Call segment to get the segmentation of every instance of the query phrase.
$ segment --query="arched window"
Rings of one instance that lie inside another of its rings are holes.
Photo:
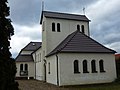
[[[60,23],[57,23],[57,32],[60,32]]]
[[[25,64],[25,71],[28,71],[28,64]]]
[[[92,59],[91,64],[92,73],[97,73],[96,68],[96,63],[94,59],[93,61]]]
[[[78,60],[75,60],[74,63],[74,73],[80,73],[79,70],[79,65]]]
[[[23,71],[23,64],[20,64],[20,71]]]
[[[81,27],[82,34],[83,33],[85,33],[84,26],[83,24]]]
[[[87,60],[84,60],[83,63],[83,73],[89,73],[87,69]]]
[[[48,64],[48,74],[50,74],[50,61]]]
[[[77,25],[77,30],[80,30],[80,25]]]
[[[52,23],[52,31],[55,32],[55,23]]]
[[[105,72],[104,67],[104,61],[102,60],[99,61],[100,72]]]

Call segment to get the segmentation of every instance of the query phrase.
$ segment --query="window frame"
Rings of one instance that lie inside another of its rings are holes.
[[[50,74],[50,61],[48,64],[48,74]]]
[[[20,64],[20,71],[24,71],[23,64]],[[22,69],[21,70],[21,68],[22,68]]]
[[[24,71],[28,71],[28,64],[23,65],[25,66],[24,69]]]
[[[104,60],[101,59],[99,62],[99,68],[101,73],[107,72],[104,70]]]
[[[76,73],[80,73],[79,70],[79,61],[78,60],[74,60],[73,64],[74,66],[74,71],[75,75]]]
[[[60,23],[57,23],[57,32],[61,32],[61,30]]]
[[[56,23],[52,22],[52,32],[53,32],[57,31],[55,29],[55,24]]]
[[[84,25],[81,25],[81,32],[84,33],[85,33],[85,29]]]
[[[88,64],[87,60],[83,60],[82,65],[83,63],[83,73],[89,73],[88,70]]]
[[[91,62],[91,69],[92,73],[97,73],[96,66],[96,62],[97,61],[93,60]]]
[[[81,31],[80,30],[80,26],[81,25],[77,24],[77,30]]]

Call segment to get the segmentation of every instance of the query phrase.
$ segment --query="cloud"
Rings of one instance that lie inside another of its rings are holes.
[[[44,0],[45,4],[45,8],[46,10],[50,10],[51,12],[51,10],[56,11],[69,12],[74,12],[78,11],[81,12],[83,7],[84,7],[91,4],[92,3],[97,1],[95,0],[58,0],[60,1],[56,0]]]
[[[38,25],[28,26],[13,24],[15,29],[15,34],[16,35],[12,36],[11,45],[12,48],[11,51],[13,55],[13,57],[17,57],[15,56],[19,53],[17,52],[21,52],[19,51],[30,42],[33,41],[37,41],[38,42],[39,41],[40,43],[41,39],[41,27],[38,23]]]
[[[40,12],[41,8],[41,0],[9,0],[10,9],[11,17],[12,21],[15,23],[23,25],[28,24],[39,23],[40,16],[41,10]]]
[[[45,10],[53,11],[64,12],[73,13],[82,14],[83,11],[82,10],[84,6],[87,9],[85,10],[87,17],[91,20],[90,27],[91,37],[93,38],[102,44],[115,50],[120,53],[120,33],[119,35],[120,29],[120,24],[119,26],[120,20],[119,18],[120,14],[120,10],[119,6],[120,6],[119,0],[109,0],[109,2],[105,0],[44,0],[45,4]],[[12,38],[11,44],[12,48],[12,50],[11,50],[14,55],[15,56],[20,50],[22,48],[26,45],[31,41],[41,41],[41,28],[39,24],[41,12],[41,1],[43,0],[9,0],[9,4],[11,9],[11,19],[12,19],[15,30],[15,34]]]
[[[9,0],[10,10],[11,14],[11,18],[14,23],[21,24],[21,25],[28,24],[32,24],[33,22],[35,23],[39,23],[40,16],[42,8],[42,0]],[[44,7],[45,5],[45,10],[56,11],[69,12],[73,12],[77,10],[82,11],[82,9],[83,7],[92,3],[96,1],[97,0],[44,0],[45,4]]]
[[[105,0],[98,0],[100,1],[93,3],[95,4],[92,4],[88,7],[86,9],[86,13],[89,18],[90,16],[91,21],[92,21],[90,25],[91,36],[96,40],[106,46],[108,46],[113,49],[119,52],[120,54],[120,49],[119,49],[120,47],[118,46],[120,41],[120,33],[119,35],[120,29],[120,24],[119,26],[120,20],[119,18],[120,14],[120,10],[119,6],[120,6],[119,0],[109,0],[109,2]]]

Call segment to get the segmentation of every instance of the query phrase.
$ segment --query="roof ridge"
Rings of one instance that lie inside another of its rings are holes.
[[[79,14],[75,13],[77,14],[74,13],[71,13],[67,12],[69,13],[65,12],[63,12],[53,11],[55,12],[51,11],[44,11],[42,12],[50,13],[63,14],[69,15],[80,16],[84,16],[86,15]]]

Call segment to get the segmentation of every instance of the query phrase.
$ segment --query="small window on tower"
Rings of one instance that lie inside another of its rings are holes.
[[[82,34],[83,33],[85,33],[84,26],[83,24],[81,27]]]
[[[60,32],[60,23],[57,23],[57,32]]]
[[[52,23],[52,31],[55,32],[55,23]]]

